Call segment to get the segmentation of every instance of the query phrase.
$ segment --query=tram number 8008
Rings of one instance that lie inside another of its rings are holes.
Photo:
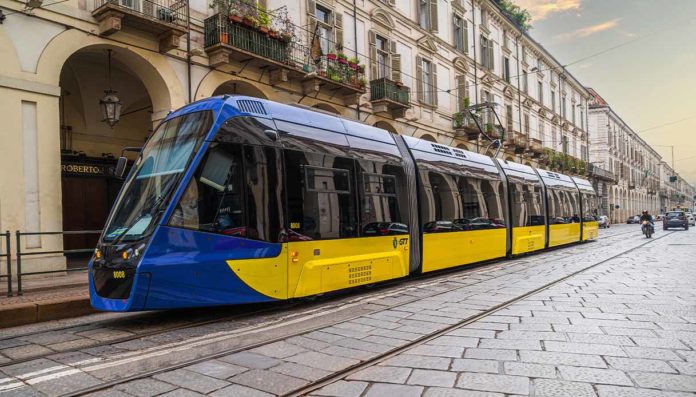
[[[126,275],[125,276],[125,271],[113,271],[113,278],[116,279],[125,279]]]

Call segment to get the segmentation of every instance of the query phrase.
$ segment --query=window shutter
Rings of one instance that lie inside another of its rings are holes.
[[[438,5],[438,0],[430,0],[430,28],[431,32],[438,32],[438,10],[437,3]]]
[[[417,98],[420,102],[424,100],[424,93],[425,91],[423,75],[422,57],[416,55],[416,68],[417,90]]]
[[[466,84],[466,75],[460,75],[456,77],[457,88],[458,108],[459,111],[464,111],[466,106],[465,105],[465,99],[468,95]]]
[[[489,59],[488,64],[491,70],[494,70],[494,64],[495,66],[494,59],[494,55],[493,42],[491,41],[489,41],[488,51]]]
[[[376,38],[376,34],[374,30],[368,30],[369,54],[369,70],[370,74],[369,78],[372,80],[376,80],[378,75],[377,70],[377,59]]]
[[[397,53],[392,53],[391,56],[391,79],[396,82],[397,81],[401,81],[401,55]]]
[[[463,37],[462,40],[464,47],[464,52],[468,54],[469,50],[468,35],[468,24],[465,18],[462,18],[462,33]]]
[[[306,5],[307,3],[307,14],[311,15],[314,19],[316,15],[316,1],[314,0],[307,0]]]
[[[335,49],[343,48],[343,14],[338,12],[332,12],[333,17],[334,27],[333,26],[334,34]]]
[[[432,83],[431,87],[429,87],[430,92],[431,90],[432,105],[437,105],[438,103],[437,81],[437,69],[436,64],[435,62],[431,62],[432,74],[432,80],[431,78]]]

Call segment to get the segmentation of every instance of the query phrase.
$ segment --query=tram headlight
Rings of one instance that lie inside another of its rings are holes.
[[[140,244],[138,247],[137,246],[133,252],[134,258],[138,258],[143,252],[145,247],[145,244]]]
[[[94,253],[95,259],[101,259],[102,257],[102,253],[100,249],[96,248]]]

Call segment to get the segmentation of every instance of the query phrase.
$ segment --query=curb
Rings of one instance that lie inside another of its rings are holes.
[[[0,307],[0,329],[52,320],[74,317],[95,313],[97,311],[91,307],[89,296],[81,296],[61,299],[47,300],[42,302],[17,304]]]

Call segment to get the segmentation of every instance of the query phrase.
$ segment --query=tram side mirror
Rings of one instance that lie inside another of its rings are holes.
[[[264,131],[265,134],[270,140],[275,141],[278,139],[278,132],[274,130],[268,129]]]
[[[126,157],[122,156],[118,158],[118,161],[114,172],[114,176],[120,179],[123,179],[125,172],[127,166],[128,160]]]

